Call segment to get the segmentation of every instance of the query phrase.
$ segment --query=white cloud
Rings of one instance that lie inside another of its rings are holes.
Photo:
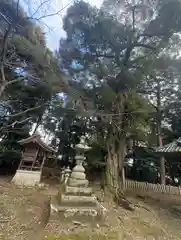
[[[61,9],[63,9],[59,15],[57,15],[49,17],[44,18],[42,23],[44,26],[46,34],[48,46],[53,50],[57,49],[59,44],[59,39],[64,36],[66,36],[65,32],[63,31],[62,24],[62,20],[63,18],[66,14],[67,8],[74,2],[70,0],[21,0],[21,2],[23,6],[30,16],[36,12],[36,14],[37,18],[43,16],[41,15],[45,15],[57,12]],[[104,0],[88,0],[87,2],[94,6],[98,7],[99,8]],[[36,11],[37,10],[38,6],[40,6],[42,2],[46,2],[42,6],[37,12]]]

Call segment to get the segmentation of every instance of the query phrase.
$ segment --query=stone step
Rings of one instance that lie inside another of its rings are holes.
[[[84,206],[64,206],[58,202],[57,197],[52,197],[51,202],[51,208],[50,221],[56,219],[57,219],[60,221],[62,221],[67,222],[75,220],[83,222],[93,222],[90,224],[94,224],[98,221],[105,221],[107,215],[107,211],[106,210],[100,203],[95,201],[97,203],[96,206],[92,207]]]
[[[64,221],[66,220],[70,221],[75,220],[84,222],[85,221],[98,221],[102,220],[102,214],[99,208],[97,207],[79,206],[75,207],[63,206],[52,202],[51,205],[51,219],[57,215],[58,215],[59,219]]]
[[[68,195],[83,196],[91,196],[92,192],[92,189],[91,188],[81,187],[82,188],[77,187],[65,186],[65,193],[63,194]]]
[[[61,200],[58,202],[62,204],[60,205],[67,206],[85,206],[92,207],[90,206],[95,207],[97,202],[96,197],[92,196],[78,196],[66,195],[62,194],[61,196]]]
[[[85,206],[90,207],[96,207],[96,205],[97,207],[96,202],[63,202],[59,203],[63,206],[72,207],[87,207]]]
[[[52,211],[57,212],[65,212],[63,211],[72,212],[81,211],[83,213],[89,213],[97,211],[99,214],[99,208],[97,207],[80,206],[74,207],[64,206],[57,204],[53,204],[52,202],[51,207]]]
[[[95,202],[97,200],[95,196],[84,196],[68,195],[62,194],[61,197],[61,201],[66,201],[81,202]]]

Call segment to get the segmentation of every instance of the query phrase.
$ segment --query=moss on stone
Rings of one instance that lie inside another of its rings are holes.
[[[62,197],[62,193],[61,189],[59,189],[57,197],[59,202],[60,200],[61,202]]]

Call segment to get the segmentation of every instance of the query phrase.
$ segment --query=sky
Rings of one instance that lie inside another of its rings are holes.
[[[37,13],[33,16],[38,18],[48,14],[55,13],[61,9],[64,9],[58,14],[60,15],[56,15],[42,19],[41,23],[44,27],[44,28],[46,35],[48,47],[52,50],[54,50],[58,48],[59,43],[59,39],[66,36],[64,30],[63,32],[62,23],[62,19],[66,14],[66,12],[68,8],[74,2],[71,0],[21,0],[20,2],[27,13],[31,16],[36,12]],[[88,3],[99,8],[104,0],[87,0]],[[38,10],[37,12],[37,8],[39,8]]]

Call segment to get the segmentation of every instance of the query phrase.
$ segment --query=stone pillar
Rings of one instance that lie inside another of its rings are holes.
[[[64,182],[66,185],[70,176],[71,171],[70,168],[71,167],[67,167],[64,172],[65,172],[64,175]]]
[[[63,183],[65,179],[65,170],[64,168],[61,172],[61,177],[60,182]]]

